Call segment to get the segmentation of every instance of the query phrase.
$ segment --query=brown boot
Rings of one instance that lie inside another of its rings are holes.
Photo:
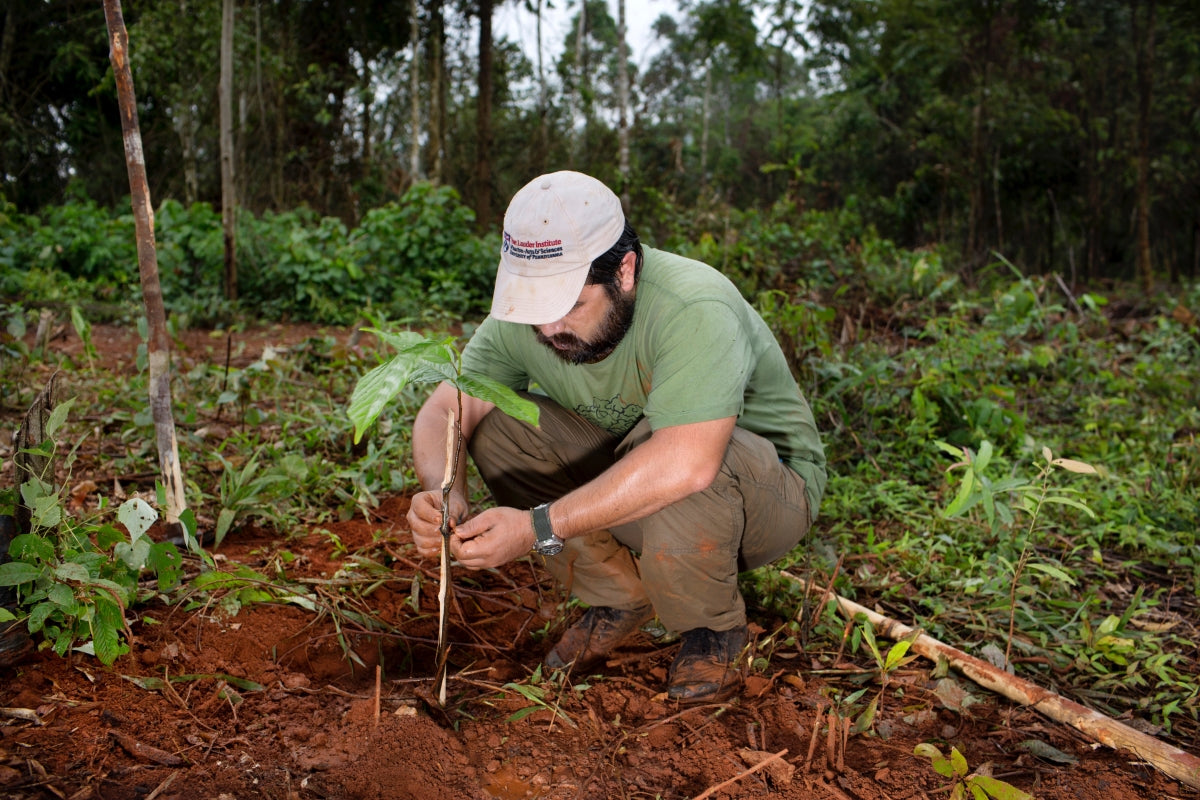
[[[688,703],[711,702],[723,700],[739,688],[741,679],[738,663],[748,637],[747,627],[743,625],[728,631],[716,632],[707,628],[697,628],[681,634],[682,645],[670,669],[667,695],[672,699]]]
[[[573,664],[575,669],[582,669],[604,657],[654,616],[653,606],[648,605],[636,610],[622,610],[600,606],[593,606],[586,611],[577,623],[567,630],[545,658],[545,664],[553,669],[560,669]]]

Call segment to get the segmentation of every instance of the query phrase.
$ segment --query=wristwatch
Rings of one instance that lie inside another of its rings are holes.
[[[563,549],[565,545],[564,541],[554,534],[548,511],[550,503],[544,503],[530,510],[535,534],[535,542],[533,546],[534,551],[543,556],[551,556],[559,554]]]

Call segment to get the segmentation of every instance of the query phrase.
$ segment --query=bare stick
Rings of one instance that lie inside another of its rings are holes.
[[[1191,787],[1200,789],[1200,758],[1120,723],[1102,714],[1011,674],[922,633],[910,646],[913,651],[936,662],[940,657],[976,683],[1019,704],[1029,706],[1053,720],[1070,725],[1096,741],[1113,749],[1130,751],[1165,774]],[[910,635],[915,629],[835,594],[833,597],[846,615],[863,614],[875,629],[876,635],[899,641]],[[820,589],[810,582],[784,571],[784,576],[813,591]]]
[[[443,707],[446,703],[448,678],[447,663],[449,646],[447,633],[450,592],[450,526],[449,497],[456,473],[458,448],[456,419],[454,412],[450,411],[447,416],[446,450],[444,479],[441,487],[442,497],[442,514],[440,530],[442,537],[440,564],[438,643],[436,657],[437,664],[436,683],[438,701]]]
[[[788,750],[786,748],[776,753],[772,754],[750,768],[727,780],[717,785],[711,787],[695,797],[693,800],[702,800],[713,795],[717,792],[758,771],[787,754]]]

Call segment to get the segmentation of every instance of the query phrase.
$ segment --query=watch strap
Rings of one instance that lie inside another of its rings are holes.
[[[552,526],[549,515],[549,507],[550,503],[544,503],[531,509],[532,522],[535,534],[535,538],[537,542],[547,542],[556,538]]]

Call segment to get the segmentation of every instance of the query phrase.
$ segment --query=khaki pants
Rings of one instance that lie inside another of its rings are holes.
[[[663,626],[680,633],[702,626],[720,632],[745,624],[745,606],[737,585],[737,573],[767,564],[791,550],[810,529],[804,479],[780,462],[772,444],[758,435],[736,427],[718,476],[707,488],[638,521],[570,539],[560,555],[544,559],[548,571],[584,603],[628,610],[652,603]],[[534,428],[497,410],[487,415],[474,432],[468,450],[498,505],[526,508],[561,497],[598,475],[652,435],[644,418],[621,440],[542,396],[525,395],[540,406],[540,428]]]

